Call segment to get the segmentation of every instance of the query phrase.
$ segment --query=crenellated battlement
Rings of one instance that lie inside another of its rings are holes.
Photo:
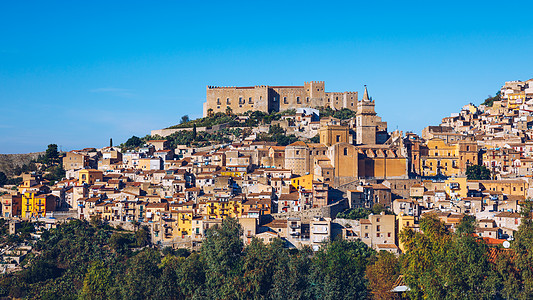
[[[328,107],[339,110],[345,108],[353,110],[357,110],[358,95],[358,91],[332,92],[326,92],[325,87],[325,81],[306,81],[303,86],[277,86],[265,85],[243,86],[223,86],[207,85],[207,93],[206,102],[204,106],[204,116],[209,112],[225,112],[228,107],[235,113],[243,113],[249,111],[261,111],[265,112],[280,111],[301,107],[317,107],[319,106]]]

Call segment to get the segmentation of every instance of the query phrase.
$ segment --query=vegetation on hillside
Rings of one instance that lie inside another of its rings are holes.
[[[0,275],[0,297],[38,299],[183,299],[187,298],[224,299],[399,299],[390,291],[401,274],[411,290],[402,296],[414,299],[531,299],[533,295],[533,223],[531,219],[532,203],[525,202],[522,221],[509,250],[487,246],[481,239],[473,234],[476,225],[474,216],[465,216],[453,233],[435,215],[424,215],[420,221],[421,232],[406,228],[399,234],[407,252],[398,257],[386,252],[377,253],[358,240],[353,242],[336,240],[325,243],[317,253],[306,247],[301,250],[284,248],[282,239],[275,239],[266,245],[256,238],[246,247],[241,240],[242,229],[236,219],[227,219],[219,226],[208,229],[200,251],[192,253],[183,249],[177,250],[152,248],[149,244],[148,229],[142,228],[136,233],[120,231],[99,223],[74,220],[42,234],[42,240],[38,241],[23,272]]]
[[[239,115],[227,114],[220,112],[201,118],[189,121],[188,116],[183,116],[180,122],[180,124],[168,127],[167,129],[186,128],[192,128],[193,126],[200,127],[210,127],[221,124],[228,124],[228,127],[252,127],[260,125],[266,125],[271,124],[272,121],[279,120],[282,116],[289,115],[293,115],[297,112],[294,109],[286,111],[267,113],[260,111],[248,111],[239,116],[249,117],[246,120],[238,121]]]
[[[276,124],[275,125],[271,125],[269,128],[269,132],[267,133],[263,133],[259,134],[256,140],[260,141],[275,142],[279,145],[282,146],[286,146],[297,141],[298,141],[298,136],[297,138],[294,134],[288,135],[287,136],[285,131],[280,125]]]
[[[483,105],[485,105],[491,107],[493,106],[494,101],[500,101],[501,99],[501,91],[497,91],[495,95],[496,96],[490,96],[489,94],[488,98],[486,98],[482,104]]]
[[[317,107],[320,113],[320,117],[323,118],[328,117],[332,117],[337,118],[341,120],[345,120],[350,119],[356,116],[356,112],[347,108],[343,108],[340,110],[335,110],[329,107]]]
[[[13,169],[11,174],[7,175],[0,171],[0,186],[7,185],[19,185],[22,181],[22,177],[20,177],[23,173],[36,172],[40,172],[44,174],[44,179],[50,180],[50,184],[53,184],[57,181],[61,180],[65,175],[65,170],[63,169],[61,155],[58,151],[58,148],[56,144],[50,144],[44,154],[39,156],[35,159],[30,160],[29,163],[18,166]]]
[[[466,175],[468,180],[490,180],[491,178],[491,174],[490,170],[486,167],[482,165],[471,165],[473,166],[468,166],[466,170]]]
[[[354,208],[348,209],[340,213],[336,216],[337,218],[348,219],[356,220],[359,219],[366,219],[371,214],[381,214],[379,213],[384,212],[387,214],[391,214],[393,213],[388,210],[386,210],[382,204],[378,203],[374,204],[376,205],[373,205],[372,209],[362,208]]]
[[[307,248],[301,251],[285,249],[280,239],[275,239],[267,246],[255,238],[250,245],[244,246],[241,238],[242,230],[237,220],[227,219],[221,226],[208,230],[200,252],[177,251],[166,249],[162,251],[137,244],[134,233],[113,231],[100,225],[92,225],[84,221],[75,220],[44,233],[42,240],[37,243],[35,249],[41,253],[33,258],[26,269],[18,273],[0,276],[0,296],[13,298],[50,299],[183,299],[187,298],[218,299],[361,299],[368,295],[365,272],[369,259],[376,253],[361,242],[333,241],[314,254]]]

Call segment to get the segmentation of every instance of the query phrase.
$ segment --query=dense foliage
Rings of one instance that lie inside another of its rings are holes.
[[[297,138],[294,134],[288,135],[287,136],[285,131],[280,125],[276,124],[275,125],[271,125],[269,128],[269,132],[265,133],[259,134],[256,140],[260,141],[275,142],[279,145],[282,146],[286,146],[297,141],[298,141],[298,136]]]
[[[37,172],[41,172],[44,174],[43,178],[49,180],[51,185],[63,179],[65,175],[65,171],[62,165],[62,154],[58,150],[58,146],[55,144],[49,144],[44,155],[40,155],[37,159],[32,159],[29,163],[18,166],[13,169],[12,176],[6,176],[6,180],[2,182],[2,176],[0,173],[0,186],[7,184],[12,185],[19,185],[22,181],[21,175],[24,173]]]
[[[524,217],[509,250],[498,248],[490,248],[479,238],[473,234],[476,225],[474,216],[465,216],[453,234],[436,216],[431,215],[423,217],[420,222],[421,233],[408,229],[400,233],[400,240],[404,242],[407,250],[405,254],[400,257],[401,273],[405,275],[405,280],[411,289],[409,295],[411,299],[533,299],[533,225],[531,219],[531,202],[527,201],[524,206]]]
[[[249,111],[242,114],[243,117],[241,121],[238,120],[238,115],[234,115],[233,113],[224,113],[220,112],[212,114],[209,114],[205,117],[189,121],[188,116],[183,116],[180,122],[180,124],[168,127],[167,129],[186,128],[192,128],[193,126],[200,127],[210,127],[221,124],[228,124],[228,127],[252,127],[260,125],[267,125],[276,120],[280,120],[282,116],[289,115],[293,115],[297,112],[294,110],[286,110],[288,111],[266,113],[261,111]]]
[[[266,245],[255,238],[250,245],[244,246],[241,237],[242,229],[236,220],[228,219],[220,226],[207,231],[205,240],[199,253],[166,249],[162,251],[148,247],[133,251],[134,247],[142,247],[136,235],[129,232],[117,231],[101,225],[95,226],[83,221],[75,220],[44,233],[34,249],[42,253],[33,258],[28,268],[16,274],[4,275],[0,278],[0,297],[13,297],[45,299],[182,299],[189,298],[214,299],[354,299],[367,297],[368,293],[365,271],[374,252],[361,242],[334,241],[324,246],[315,254],[308,248],[300,251],[284,248],[282,240],[277,239]]]
[[[369,218],[367,217],[371,214],[381,214],[379,213],[384,212],[387,214],[391,214],[393,213],[385,209],[383,205],[376,203],[377,204],[373,205],[372,209],[364,208],[356,208],[348,209],[340,213],[336,216],[338,218],[355,220]]]
[[[501,91],[496,91],[498,92],[494,95],[496,96],[490,96],[489,94],[488,98],[486,98],[482,104],[483,105],[485,105],[491,107],[493,106],[494,101],[500,101],[501,99]]]
[[[491,173],[489,169],[482,165],[475,165],[471,166],[468,166],[466,171],[466,175],[468,180],[490,180],[491,178]]]
[[[332,117],[337,118],[341,120],[345,120],[353,118],[356,116],[356,111],[347,108],[343,108],[340,110],[335,110],[329,107],[317,107],[320,113],[320,117],[323,118],[328,117]]]

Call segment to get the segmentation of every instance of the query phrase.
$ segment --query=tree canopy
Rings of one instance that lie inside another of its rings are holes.
[[[466,175],[468,180],[490,180],[491,178],[491,173],[489,169],[482,165],[475,165],[471,166],[468,166],[466,171]]]

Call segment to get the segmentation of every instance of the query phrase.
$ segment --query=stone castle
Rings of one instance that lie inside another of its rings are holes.
[[[207,86],[206,99],[203,109],[204,118],[209,113],[226,112],[227,107],[230,107],[233,113],[239,114],[249,111],[261,111],[265,112],[282,111],[302,107],[328,107],[339,110],[343,108],[347,108],[355,111],[357,108],[358,96],[358,92],[325,92],[325,81],[313,81],[309,82],[305,82],[303,86],[270,86],[266,85],[243,87],[229,87]]]

